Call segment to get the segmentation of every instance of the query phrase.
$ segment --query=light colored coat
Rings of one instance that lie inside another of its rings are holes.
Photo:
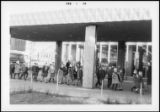
[[[118,74],[113,72],[112,79],[112,84],[118,84],[119,83]]]
[[[58,75],[58,83],[62,83],[63,77],[63,72],[60,68],[58,73],[59,74],[55,75],[56,76],[55,80],[56,79],[57,82],[57,75]]]
[[[38,74],[37,80],[42,81],[43,81],[43,75],[42,77],[43,73],[41,69]]]
[[[21,71],[21,66],[19,64],[15,64],[15,69],[14,73],[20,73]]]

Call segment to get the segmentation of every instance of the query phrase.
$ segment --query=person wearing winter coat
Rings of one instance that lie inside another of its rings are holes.
[[[55,78],[56,80],[56,82],[57,80],[59,84],[62,84],[63,82],[63,77],[64,71],[63,73],[63,68],[61,68],[63,67],[59,68],[58,72]],[[58,81],[57,79],[58,77]]]
[[[21,80],[23,76],[25,81],[26,80],[28,76],[28,68],[25,64],[24,62],[21,66],[21,74],[20,78]]]
[[[82,81],[83,75],[82,67],[80,66],[79,65],[77,72],[78,85],[82,85]]]
[[[152,81],[151,83],[152,79],[152,68],[151,63],[148,63],[147,76],[147,85],[151,85]]]
[[[107,71],[108,77],[108,83],[107,87],[110,88],[112,84],[112,75],[113,71],[111,66],[110,65]]]
[[[123,76],[124,78],[123,70],[121,69],[119,69],[118,76],[119,82],[118,86],[118,90],[123,90],[122,84],[123,82]]]
[[[112,74],[112,89],[117,90],[117,89],[119,82],[117,70],[117,68],[114,68],[114,72]]]
[[[38,64],[36,62],[35,65],[32,66],[32,72],[33,80],[37,81],[38,74],[39,70]]]
[[[10,65],[10,74],[11,80],[13,77],[13,76],[15,69],[15,64],[11,62]]]
[[[42,76],[44,81],[46,77],[47,77],[48,73],[48,71],[49,67],[46,65],[44,65],[42,69],[43,75]]]
[[[133,78],[134,82],[134,85],[131,89],[131,91],[134,91],[138,93],[140,89],[141,84],[142,84],[142,88],[144,88],[143,76],[141,71],[137,72],[137,70],[134,70]]]
[[[97,78],[97,80],[96,87],[101,86],[102,82],[102,81],[105,77],[105,73],[106,73],[104,69],[103,69],[101,65],[99,65],[99,67],[96,72]]]
[[[42,68],[39,68],[39,70],[37,80],[41,82],[44,80],[43,77],[43,73]]]
[[[67,78],[66,76],[66,81],[67,85],[71,84],[73,80],[72,79],[73,75],[72,77],[73,73],[72,68],[69,68],[68,71]]]
[[[52,79],[54,82],[55,74],[55,68],[53,64],[51,64],[48,70],[48,74],[46,78],[45,77],[45,82],[50,82]]]
[[[55,78],[55,73],[56,75],[55,71],[55,67],[54,63],[52,64],[51,64],[48,72],[50,73],[50,76],[49,83],[52,79],[54,82]]]
[[[17,74],[19,79],[20,78],[20,74],[21,70],[20,62],[18,60],[15,65],[14,76],[14,80]]]
[[[133,91],[137,88],[138,84],[137,86],[138,77],[138,73],[136,69],[135,69],[133,73],[133,78],[134,84],[132,88],[131,87],[131,91]]]

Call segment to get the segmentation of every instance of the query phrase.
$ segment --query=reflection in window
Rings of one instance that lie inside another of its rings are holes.
[[[116,45],[111,45],[111,50],[110,59],[110,63],[114,66],[118,65],[117,64],[118,54],[118,46]]]
[[[108,45],[103,45],[102,48],[102,61],[101,59],[102,63],[107,64],[108,62]]]

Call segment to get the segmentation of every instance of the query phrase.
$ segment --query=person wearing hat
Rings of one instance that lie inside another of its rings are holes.
[[[113,90],[117,90],[117,89],[119,82],[117,69],[115,66],[113,73],[112,74],[112,88]]]
[[[39,70],[38,64],[36,62],[33,67],[32,65],[33,78],[33,80],[37,81],[38,74]]]
[[[105,77],[106,72],[105,71],[102,65],[100,63],[99,66],[96,71],[97,78],[97,82],[95,86],[97,86],[95,87],[101,86],[102,82],[102,81]]]
[[[20,74],[21,70],[20,62],[18,61],[16,61],[15,65],[14,76],[14,80],[17,74],[19,79],[20,78]]]

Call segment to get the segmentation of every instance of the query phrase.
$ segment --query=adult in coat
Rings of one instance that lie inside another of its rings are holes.
[[[96,72],[97,78],[97,80],[96,87],[101,86],[102,82],[102,81],[105,77],[105,71],[100,64],[99,67]]]

